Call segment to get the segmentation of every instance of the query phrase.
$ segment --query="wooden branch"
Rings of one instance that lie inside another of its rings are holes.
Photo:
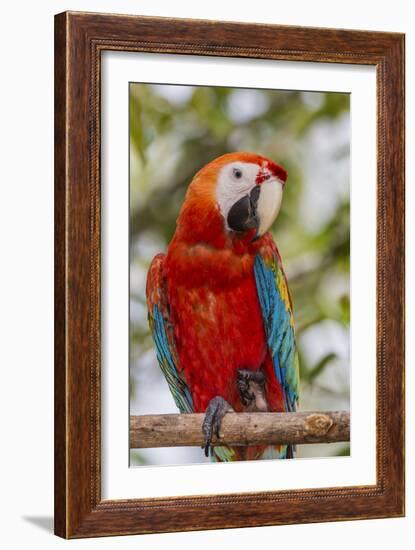
[[[323,412],[267,413],[227,413],[223,420],[219,439],[213,438],[212,445],[228,444],[234,446],[273,444],[299,444],[345,442],[350,440],[350,414],[346,411],[327,411]],[[138,448],[173,447],[180,446],[203,446],[202,423],[204,418],[203,414],[179,414],[130,416],[130,448]]]

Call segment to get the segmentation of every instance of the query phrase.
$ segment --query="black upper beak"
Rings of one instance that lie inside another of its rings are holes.
[[[249,195],[246,195],[237,201],[231,208],[228,213],[227,219],[227,223],[230,229],[238,232],[242,232],[259,228],[259,219],[257,213],[257,205],[260,193],[260,186],[256,185],[252,190]]]

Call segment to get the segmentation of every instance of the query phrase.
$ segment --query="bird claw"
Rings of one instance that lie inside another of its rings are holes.
[[[250,411],[264,411],[268,409],[265,394],[265,376],[262,370],[239,369],[237,373],[237,384],[241,401],[242,404]]]
[[[204,444],[203,446],[206,458],[208,457],[212,439],[214,434],[218,439],[220,436],[220,429],[222,420],[226,413],[233,410],[230,404],[223,398],[219,396],[216,396],[210,401],[206,410],[205,417],[203,422],[202,429],[204,436]]]

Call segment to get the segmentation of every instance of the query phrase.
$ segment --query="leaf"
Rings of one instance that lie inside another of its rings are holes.
[[[335,456],[350,456],[350,445],[348,444],[346,444],[337,452]]]
[[[136,466],[147,465],[148,461],[141,455],[139,451],[135,450],[131,450],[130,453],[130,461],[132,466]]]
[[[321,314],[320,315],[313,317],[304,319],[301,323],[299,322],[296,323],[296,331],[297,335],[299,335],[304,332],[313,325],[318,324],[325,320],[327,318],[325,315]]]
[[[140,108],[139,102],[137,98],[130,92],[130,134],[132,145],[140,156],[143,161],[144,159],[144,154],[143,137]]]
[[[309,370],[308,375],[309,380],[312,380],[321,374],[322,372],[330,362],[337,358],[337,354],[336,354],[332,352],[324,356],[313,368]]]
[[[339,303],[341,311],[341,320],[345,325],[349,325],[350,323],[350,300],[348,295],[344,295],[340,298]]]

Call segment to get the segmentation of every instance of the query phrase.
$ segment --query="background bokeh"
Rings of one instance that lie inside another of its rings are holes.
[[[284,166],[289,174],[281,211],[272,231],[280,251],[293,299],[301,377],[299,410],[349,409],[349,326],[350,322],[349,279],[349,209],[350,111],[349,94],[334,93],[165,85],[130,84],[130,414],[145,414],[178,412],[158,366],[148,325],[145,298],[145,283],[148,266],[156,253],[165,251],[175,229],[175,221],[187,187],[193,176],[204,164],[227,152],[242,150],[259,153]],[[204,462],[203,452],[197,448],[134,450],[130,452],[131,465]],[[343,444],[297,446],[297,457],[348,455],[350,446]]]

